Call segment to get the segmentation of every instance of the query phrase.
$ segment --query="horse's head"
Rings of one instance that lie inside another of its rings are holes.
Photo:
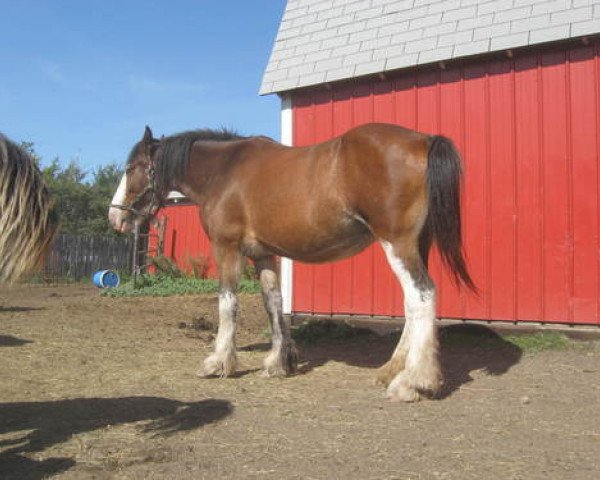
[[[155,174],[154,155],[161,141],[154,139],[150,128],[146,126],[144,135],[141,141],[134,146],[129,156],[124,174],[112,200],[108,215],[110,223],[115,230],[125,233],[131,231],[135,222],[141,222],[153,216],[160,206],[162,195],[157,189]]]

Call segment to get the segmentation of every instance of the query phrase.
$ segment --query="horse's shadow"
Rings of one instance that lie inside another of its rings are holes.
[[[444,378],[444,386],[438,397],[442,399],[448,397],[463,385],[473,381],[472,371],[481,371],[489,375],[497,376],[505,374],[510,368],[519,363],[523,355],[523,350],[515,344],[506,340],[494,330],[483,325],[469,324],[457,324],[440,328],[440,343],[441,365]]]
[[[69,469],[77,463],[71,458],[51,458],[39,461],[25,455],[29,453],[40,452],[53,445],[65,442],[74,435],[108,426],[136,422],[147,422],[140,427],[146,433],[152,435],[170,435],[177,432],[193,430],[207,424],[221,420],[232,413],[233,407],[229,401],[212,399],[195,402],[185,402],[159,397],[126,397],[122,398],[85,398],[40,402],[21,402],[0,404],[0,434],[9,434],[11,438],[0,440],[0,479],[40,479]],[[29,432],[19,436],[19,432]]]
[[[521,348],[506,340],[495,331],[482,325],[468,324],[456,324],[439,328],[440,348],[440,362],[444,379],[444,385],[436,398],[441,399],[449,397],[463,385],[472,381],[471,372],[482,371],[491,375],[502,375],[519,362],[523,353]],[[353,366],[376,369],[389,360],[398,342],[401,332],[379,335],[367,330],[359,330],[357,334],[346,338],[327,338],[306,343],[299,342],[300,358],[298,374],[302,375],[330,361],[337,361]],[[268,343],[245,346],[245,350],[262,350]]]

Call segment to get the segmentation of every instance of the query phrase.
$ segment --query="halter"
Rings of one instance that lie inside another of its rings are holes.
[[[154,167],[150,166],[146,172],[148,183],[144,190],[138,194],[134,200],[127,205],[110,204],[110,206],[115,208],[133,213],[135,216],[147,219],[151,216],[150,212],[154,206],[160,207],[161,202],[156,190],[155,173]],[[147,193],[151,193],[152,197],[146,208],[143,210],[134,209],[134,205],[144,197]],[[128,166],[125,172],[126,175],[131,168]]]

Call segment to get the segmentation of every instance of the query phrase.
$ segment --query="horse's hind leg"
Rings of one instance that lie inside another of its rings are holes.
[[[256,268],[260,279],[264,304],[270,323],[272,335],[272,348],[264,362],[264,371],[267,376],[284,376],[295,372],[297,364],[297,353],[294,342],[291,338],[289,320],[285,318],[282,312],[282,296],[279,283],[277,262],[273,256],[260,259],[256,263]]]
[[[441,375],[438,358],[438,344],[435,320],[435,289],[417,248],[408,248],[386,242],[382,242],[389,264],[401,283],[405,299],[405,315],[407,319],[408,330],[404,332],[400,342],[389,363],[386,376],[389,382],[387,394],[392,400],[415,401],[419,399],[422,393],[436,394],[441,385]]]
[[[224,248],[215,244],[215,256],[220,274],[219,315],[219,325],[214,352],[204,360],[204,365],[200,375],[205,376],[229,376],[235,373],[237,363],[235,339],[236,325],[236,320],[238,305],[236,293],[238,283],[242,270],[242,258],[238,250],[234,248]]]
[[[397,374],[404,370],[410,343],[410,338],[412,327],[412,320],[411,316],[405,316],[405,321],[400,340],[390,360],[377,370],[376,382],[388,387]],[[418,240],[418,247],[423,267],[424,272],[428,263],[428,257],[432,242],[429,230],[425,225],[420,234]]]

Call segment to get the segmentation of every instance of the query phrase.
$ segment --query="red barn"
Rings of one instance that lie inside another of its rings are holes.
[[[438,316],[447,318],[600,324],[599,162],[600,146],[600,5],[593,1],[501,0],[289,0],[263,80],[260,94],[278,94],[282,100],[282,142],[292,145],[306,145],[331,138],[366,122],[387,122],[453,138],[463,155],[465,167],[463,214],[465,247],[471,273],[481,291],[480,297],[456,290],[435,254],[429,266],[438,287]],[[308,265],[284,259],[282,280],[286,313],[304,314],[402,316],[403,296],[378,244],[354,258],[326,265]]]
[[[389,122],[452,138],[463,154],[466,173],[463,204],[465,247],[472,275],[482,292],[480,297],[457,291],[435,257],[429,266],[439,288],[439,316],[454,318],[599,324],[599,254],[600,64],[600,4],[591,1],[563,2],[502,0],[444,1],[367,1],[289,0],[261,87],[261,94],[278,93],[282,99],[283,142],[303,146],[334,137],[353,127],[366,122]],[[289,312],[333,314],[402,315],[402,294],[378,244],[352,259],[325,265],[287,264],[286,297]]]

